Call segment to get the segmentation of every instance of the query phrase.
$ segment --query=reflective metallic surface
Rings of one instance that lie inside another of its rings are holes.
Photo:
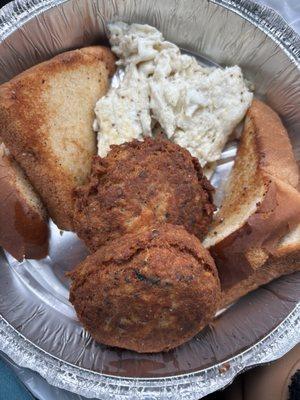
[[[300,273],[285,277],[247,296],[217,317],[213,324],[188,343],[169,353],[153,355],[144,355],[109,348],[95,343],[79,324],[73,309],[68,300],[68,280],[64,273],[73,268],[87,253],[84,247],[74,234],[59,231],[52,225],[50,251],[48,258],[38,262],[29,259],[20,264],[7,254],[0,253],[0,348],[19,364],[36,370],[52,384],[86,396],[104,399],[197,399],[228,384],[238,372],[249,366],[276,359],[284,354],[300,340]],[[155,1],[139,0],[69,0],[15,1],[0,11],[0,82],[5,81],[25,69],[62,51],[94,43],[105,42],[105,24],[110,20],[144,22],[154,25],[164,33],[165,37],[185,49],[222,65],[239,64],[247,77],[255,84],[256,95],[264,97],[281,115],[288,129],[298,161],[300,157],[300,112],[300,39],[276,13],[245,0],[182,1],[176,0]],[[236,146],[233,142],[227,146],[212,182],[217,186],[221,186],[231,168]]]

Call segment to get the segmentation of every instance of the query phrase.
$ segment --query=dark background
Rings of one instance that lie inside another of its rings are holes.
[[[10,1],[0,0],[0,7],[1,7],[8,3]]]

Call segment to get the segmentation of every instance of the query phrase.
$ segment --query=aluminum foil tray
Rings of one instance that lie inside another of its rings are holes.
[[[86,254],[85,248],[73,233],[60,232],[52,223],[49,257],[40,261],[26,260],[20,263],[0,249],[0,349],[19,365],[30,368],[40,373],[51,384],[88,397],[115,400],[198,399],[230,383],[235,376],[246,368],[278,359],[300,341],[300,273],[284,277],[246,296],[217,317],[213,323],[192,340],[179,348],[164,354],[148,355],[113,349],[95,343],[79,323],[68,299],[68,282],[64,272],[71,270]],[[16,0],[0,10],[0,84],[27,68],[65,50],[95,43],[106,43],[106,22],[114,20],[148,23],[160,29],[166,38],[187,51],[197,55],[200,62],[224,65],[240,64],[246,77],[254,83],[257,96],[262,97],[281,115],[289,132],[297,159],[300,159],[300,38],[274,11],[247,0],[22,0]],[[225,150],[212,181],[217,187],[224,181],[233,163],[236,145],[231,143]]]

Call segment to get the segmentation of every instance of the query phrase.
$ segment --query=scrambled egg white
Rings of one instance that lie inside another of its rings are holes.
[[[252,93],[248,90],[239,67],[217,68],[203,68],[193,57],[181,54],[177,46],[165,40],[157,29],[148,25],[134,24],[130,25],[120,22],[109,24],[111,50],[119,57],[118,65],[125,68],[124,77],[117,88],[112,86],[107,94],[97,102],[95,110],[96,116],[95,128],[98,132],[98,152],[101,157],[106,156],[111,144],[118,144],[152,135],[152,126],[158,122],[168,138],[189,150],[193,156],[198,158],[202,166],[219,159],[223,148],[233,130],[243,118],[252,100]]]

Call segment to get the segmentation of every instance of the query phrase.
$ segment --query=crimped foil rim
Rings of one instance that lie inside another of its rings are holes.
[[[4,319],[0,319],[0,350],[4,352],[15,362],[22,366],[36,371],[52,385],[74,392],[87,397],[96,397],[105,395],[107,399],[116,400],[155,399],[193,400],[222,388],[232,382],[234,378],[246,368],[276,360],[293,348],[300,340],[300,304],[298,304],[290,314],[272,331],[263,339],[242,353],[210,368],[199,372],[164,378],[126,378],[112,377],[71,365],[50,355],[33,344],[18,332]],[[268,353],[264,353],[263,349],[268,349]],[[226,372],[226,365],[231,366]],[[221,373],[224,367],[225,372]],[[84,380],[85,385],[81,385]],[[22,358],[21,362],[17,361]]]
[[[284,50],[289,57],[297,66],[300,70],[300,35],[291,28],[283,17],[282,17],[273,9],[267,6],[263,6],[251,0],[208,0],[212,3],[220,5],[234,12],[258,27],[261,30],[265,33]],[[276,29],[281,26],[280,30]]]
[[[71,365],[47,353],[21,335],[6,321],[0,317],[0,349],[18,364],[36,371],[52,385],[89,397],[100,397],[105,396],[106,399],[169,399],[178,400],[183,398],[193,400],[217,390],[231,383],[235,376],[248,367],[272,361],[282,356],[297,344],[300,340],[300,304],[298,304],[290,314],[271,332],[267,336],[244,352],[222,363],[198,372],[165,378],[124,378],[109,376]],[[257,26],[281,47],[295,65],[300,69],[300,37],[275,11],[265,6],[259,5],[249,0],[208,0],[232,11]],[[53,7],[65,3],[69,0],[16,0],[3,7],[0,11],[0,42],[33,17]],[[230,363],[230,368],[221,375],[222,365]]]
[[[269,7],[261,5],[251,0],[207,0],[210,2],[224,7],[239,15],[250,22],[255,24],[259,23],[258,27],[275,41],[297,65],[299,68],[300,62],[300,37],[287,23],[278,13]],[[3,7],[0,11],[0,43],[15,30],[17,29],[34,16],[51,8],[67,2],[69,0],[14,0]],[[280,26],[285,28],[279,30],[275,28]]]

